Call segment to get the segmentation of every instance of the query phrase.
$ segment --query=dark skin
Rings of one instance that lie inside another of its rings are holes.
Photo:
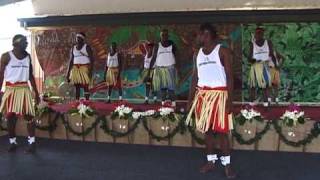
[[[256,31],[255,34],[255,41],[258,46],[263,46],[263,45],[265,41],[264,36],[264,32],[262,31]],[[250,58],[248,59],[249,63],[253,64],[254,63],[259,62],[262,60],[254,59],[253,56],[253,44],[254,43],[250,42],[250,51],[249,56]],[[269,51],[269,55],[274,63],[275,65],[276,60],[273,53],[273,46],[271,41],[268,41]],[[255,92],[255,88],[251,88],[250,91],[250,101],[254,101],[256,95]],[[263,89],[264,97],[264,101],[268,101],[267,100],[269,93],[269,88],[265,88]]]
[[[117,79],[118,79],[119,82],[121,80],[122,64],[122,56],[119,52],[118,54],[118,61],[119,65],[118,67],[119,71]],[[114,43],[112,43],[111,47],[110,45],[109,51],[111,56],[115,55],[118,51],[117,49],[117,45]],[[111,96],[112,91],[113,87],[114,86],[109,86],[108,89],[108,95]],[[108,68],[106,65],[104,76],[105,82],[106,80],[106,75]],[[122,96],[122,89],[120,86],[118,91],[120,96]]]
[[[26,38],[23,38],[21,41],[14,44],[13,53],[16,57],[17,59],[21,60],[28,56],[30,57],[30,56],[26,51],[26,50],[28,43]],[[34,99],[37,106],[40,102],[40,98],[39,93],[36,86],[35,79],[33,73],[33,68],[31,62],[31,57],[30,59],[29,76],[29,80],[31,84],[34,94]],[[7,115],[8,122],[7,120],[8,132],[10,138],[11,138],[16,136],[15,131],[16,122],[17,118],[18,118],[16,114],[12,113],[11,113]],[[8,64],[10,60],[10,56],[9,53],[4,53],[1,58],[0,73],[0,83],[3,84],[4,79],[4,75],[5,69]],[[35,126],[34,121],[32,121],[33,117],[29,115],[24,115],[24,119],[28,121],[27,128],[29,136],[34,137],[35,135]]]
[[[87,44],[86,49],[88,54],[89,60],[90,58],[89,73],[89,78],[91,79],[92,77],[94,61],[93,52],[90,46],[88,45]],[[82,88],[83,87],[85,92],[86,92],[86,96],[85,94],[87,101],[89,98],[89,93],[88,95],[89,90],[87,86],[83,86],[81,85],[77,84],[75,85],[76,89],[76,99],[79,100],[80,98],[80,88]],[[66,76],[67,82],[70,82],[70,73],[73,66],[73,58],[74,60],[73,51],[73,47],[70,52],[70,57],[69,64]],[[83,47],[85,43],[84,39],[77,37],[76,42],[76,49],[79,50]]]
[[[170,40],[169,39],[169,35],[168,31],[165,30],[160,33],[160,42],[163,47],[167,47],[171,45],[173,46],[172,53],[173,53],[176,60],[176,65],[175,63],[177,74],[179,74],[177,67],[178,66],[177,55],[177,48],[174,43]],[[157,56],[156,55],[158,51],[159,46],[160,45],[156,44],[153,50],[153,54],[155,54],[152,59],[150,65],[148,74],[148,78],[150,75],[150,67],[153,67],[156,61]],[[162,92],[162,100],[163,98],[163,101],[166,96],[166,90],[161,90]],[[175,99],[174,94],[174,92],[170,91],[169,92],[169,96],[171,96],[171,99]]]
[[[227,85],[228,98],[226,102],[226,110],[227,114],[232,113],[233,85],[233,77],[232,64],[231,59],[232,59],[230,50],[224,47],[220,47],[219,54],[221,62],[225,69]],[[218,44],[217,36],[213,34],[206,30],[200,33],[200,40],[202,45],[202,49],[205,54],[210,54],[215,48]],[[195,54],[193,60],[194,58],[194,66],[191,85],[188,103],[187,107],[189,112],[192,102],[195,95],[198,79],[198,74],[197,70],[196,61],[197,54]],[[217,139],[220,143],[221,150],[223,155],[226,156],[230,155],[231,151],[230,145],[228,137],[228,134],[224,133],[216,133],[219,139]],[[216,141],[214,138],[215,131],[210,130],[205,134],[206,154],[214,154]],[[201,166],[200,172],[205,173],[214,169],[214,164],[211,162],[209,162],[202,167]],[[232,169],[230,164],[225,167],[225,173],[228,178],[233,178],[236,176]]]

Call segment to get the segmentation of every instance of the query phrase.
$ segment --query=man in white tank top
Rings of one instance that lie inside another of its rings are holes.
[[[149,100],[149,96],[152,89],[153,91],[152,85],[152,81],[155,64],[153,67],[150,67],[151,61],[153,56],[153,52],[154,44],[149,42],[144,44],[145,51],[143,63],[143,70],[141,73],[141,78],[145,84],[145,89],[146,93],[145,98],[145,104],[148,104]],[[154,97],[153,99],[156,103],[157,95],[156,97],[156,92],[153,92]],[[150,74],[149,72],[150,70]]]
[[[215,163],[219,160],[214,144],[215,142],[214,137],[215,133],[219,139],[222,155],[220,156],[220,160],[225,169],[225,175],[229,178],[235,178],[236,176],[231,167],[231,159],[230,155],[231,151],[228,135],[233,127],[232,114],[233,80],[233,74],[230,50],[221,46],[218,42],[218,37],[215,28],[209,24],[204,24],[200,26],[200,36],[201,48],[198,53],[194,55],[194,68],[191,87],[189,97],[188,107],[189,113],[185,122],[190,125],[195,125],[197,130],[205,134],[205,141],[207,158],[207,162],[200,168],[200,172],[205,173],[212,171],[215,167]],[[195,119],[192,118],[194,113]]]
[[[105,81],[108,87],[108,93],[107,100],[109,104],[111,102],[110,98],[112,93],[112,89],[115,88],[117,88],[118,89],[119,97],[120,102],[122,99],[122,94],[121,77],[122,65],[122,61],[121,54],[118,52],[117,48],[117,44],[114,42],[112,42],[110,46],[108,56],[107,58],[105,71],[104,76]]]
[[[66,77],[68,82],[70,82],[75,85],[76,91],[76,99],[79,100],[80,98],[80,91],[82,87],[84,89],[84,93],[86,100],[89,100],[90,95],[89,90],[89,84],[91,80],[93,70],[93,66],[94,62],[93,53],[91,47],[85,43],[85,34],[81,32],[76,34],[76,45],[72,47],[70,54],[70,59],[69,66],[68,68]]]
[[[252,63],[251,64],[248,81],[250,94],[250,101],[253,102],[256,98],[256,88],[258,88],[262,89],[263,93],[264,106],[268,106],[271,101],[271,98],[269,98],[269,88],[271,87],[271,83],[270,72],[268,62],[269,64],[270,57],[274,62],[275,60],[273,53],[273,49],[271,41],[264,39],[264,29],[259,27],[258,27],[255,32],[255,36],[252,42],[250,42],[250,46],[249,63]]]
[[[155,66],[153,77],[153,87],[156,92],[161,91],[162,105],[164,105],[167,98],[168,97],[171,102],[172,106],[176,106],[175,99],[176,99],[175,95],[175,91],[177,82],[177,78],[176,59],[176,47],[173,41],[169,40],[169,34],[167,29],[163,29],[160,34],[161,41],[155,46],[154,51],[154,55],[150,64],[150,68],[151,67]]]
[[[26,51],[27,45],[28,45],[26,37],[22,35],[16,35],[13,39],[13,50],[9,52],[3,54],[1,58],[0,75],[0,85],[5,84],[6,87],[1,99],[1,105],[0,110],[2,114],[6,117],[7,123],[10,146],[8,150],[10,152],[15,152],[17,145],[15,129],[17,119],[21,121],[23,117],[27,121],[28,139],[28,143],[29,145],[25,152],[28,153],[35,153],[35,124],[33,118],[35,115],[35,109],[31,91],[28,82],[30,82],[33,91],[35,96],[34,99],[37,106],[40,100],[38,91],[36,86],[35,79],[33,75],[33,69],[30,56]]]

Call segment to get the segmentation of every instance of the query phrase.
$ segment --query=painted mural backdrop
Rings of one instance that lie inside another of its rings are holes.
[[[276,50],[286,59],[281,69],[281,80],[280,95],[282,101],[311,102],[318,102],[320,99],[320,23],[282,23],[280,24],[261,24],[265,29],[265,37],[273,42],[274,48]],[[256,24],[244,24],[242,30],[243,60],[243,100],[247,100],[248,98],[247,79],[249,70],[247,61],[249,52],[249,42],[256,27]]]
[[[179,75],[179,81],[177,93],[179,99],[187,99],[190,82],[190,77],[192,70],[192,60],[193,54],[197,49],[197,42],[196,42],[199,25],[194,24],[192,25],[176,25],[142,26],[87,27],[74,27],[39,30],[34,30],[33,35],[35,47],[35,52],[43,70],[45,75],[45,87],[44,92],[49,91],[54,93],[59,89],[59,85],[66,80],[64,76],[66,73],[70,49],[75,42],[75,33],[80,31],[86,33],[88,42],[91,46],[94,52],[95,60],[95,66],[94,85],[102,81],[103,73],[105,65],[108,47],[112,42],[117,42],[120,51],[124,56],[124,70],[122,77],[125,98],[144,98],[145,90],[140,74],[143,62],[143,44],[147,41],[158,42],[161,29],[165,28],[169,29],[170,39],[174,41],[178,50],[177,63]],[[241,99],[241,57],[241,26],[232,24],[219,24],[217,27],[223,45],[231,48],[234,56],[235,80],[235,84],[238,89],[239,93],[238,99]],[[106,91],[101,91],[94,94],[94,97],[101,98],[106,97]]]

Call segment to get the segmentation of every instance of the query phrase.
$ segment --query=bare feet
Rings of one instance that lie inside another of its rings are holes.
[[[199,173],[207,173],[213,171],[215,168],[215,164],[212,162],[208,162],[202,166],[199,171],[201,172]]]
[[[233,170],[231,166],[232,165],[227,165],[225,168],[225,174],[228,179],[232,179],[236,178],[236,174]]]

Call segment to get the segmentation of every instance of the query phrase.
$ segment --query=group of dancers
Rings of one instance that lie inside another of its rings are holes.
[[[194,56],[194,66],[187,109],[188,115],[185,123],[195,126],[197,130],[205,134],[206,156],[207,162],[200,168],[200,172],[205,173],[214,170],[216,164],[219,160],[225,169],[226,178],[232,178],[237,177],[231,166],[231,149],[228,135],[233,127],[232,114],[233,84],[232,53],[229,49],[221,45],[216,29],[210,24],[206,23],[201,25],[199,29],[199,41],[201,46]],[[35,153],[35,123],[33,119],[35,112],[34,99],[36,106],[40,101],[34,78],[30,55],[26,52],[27,40],[24,35],[16,35],[13,39],[13,50],[3,54],[1,58],[0,77],[0,83],[5,82],[6,87],[2,97],[0,111],[7,117],[9,141],[10,145],[9,152],[15,152],[17,145],[15,130],[16,121],[20,116],[26,120],[29,135],[27,153]],[[147,89],[146,103],[151,90],[161,92],[163,102],[168,97],[174,104],[177,77],[176,60],[175,56],[176,46],[169,38],[168,30],[164,29],[161,33],[161,39],[159,43],[155,44],[150,43],[146,44],[146,52],[144,61],[143,78]],[[263,89],[266,101],[270,101],[268,94],[268,90],[273,83],[279,84],[279,68],[281,56],[273,51],[272,42],[264,39],[263,29],[259,27],[255,30],[255,35],[250,45],[250,56],[249,61],[251,65],[249,81],[252,101],[257,87]],[[84,33],[77,33],[76,38],[76,45],[72,47],[70,54],[70,62],[66,77],[69,82],[74,84],[76,88],[76,98],[80,99],[80,88],[84,89],[85,98],[89,99],[90,94],[88,86],[93,72],[93,66],[94,60],[92,50],[86,42],[86,37]],[[104,81],[109,86],[108,97],[109,102],[112,88],[118,87],[120,99],[122,99],[122,94],[120,76],[122,69],[122,56],[118,51],[116,43],[112,43],[107,57]],[[32,83],[32,92],[28,85],[28,82]],[[217,152],[217,145],[219,145],[221,154]],[[34,98],[31,96],[34,91]]]
[[[176,46],[169,38],[168,29],[163,29],[160,34],[160,41],[158,44],[148,43],[145,44],[145,49],[144,66],[141,74],[143,81],[146,85],[146,90],[145,103],[149,103],[149,98],[151,91],[154,96],[154,100],[158,99],[156,93],[160,91],[163,105],[167,99],[171,101],[172,106],[176,106],[175,97],[175,92],[177,80],[176,57],[175,59]],[[86,37],[84,33],[76,33],[76,45],[73,46],[70,53],[69,67],[66,76],[67,81],[73,84],[76,89],[76,99],[80,99],[80,89],[83,88],[86,100],[88,100],[90,95],[89,85],[92,76],[94,59],[92,50],[86,42]],[[104,81],[108,88],[107,102],[111,102],[110,97],[113,89],[118,89],[119,95],[119,100],[122,100],[121,74],[122,70],[122,54],[118,51],[116,42],[112,42],[110,46],[105,65],[104,77]]]

